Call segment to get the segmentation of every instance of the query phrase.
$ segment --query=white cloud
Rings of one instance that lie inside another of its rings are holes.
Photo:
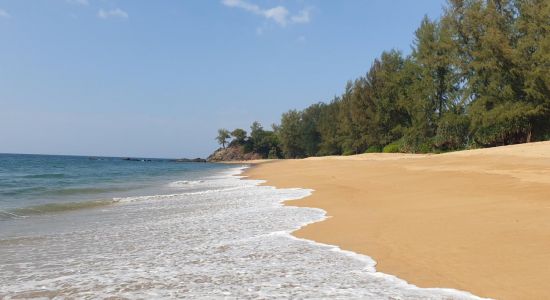
[[[281,26],[285,26],[289,24],[296,23],[308,23],[310,20],[310,16],[309,9],[302,10],[299,14],[291,16],[287,8],[283,6],[276,6],[268,9],[264,9],[255,4],[250,3],[243,0],[221,0],[222,4],[229,7],[239,8],[273,21]]]
[[[300,13],[291,17],[291,21],[294,23],[309,23],[310,21],[310,9],[303,9],[305,10],[301,10]]]
[[[236,7],[244,9],[248,11],[256,13],[260,13],[261,11],[260,7],[254,4],[251,4],[241,0],[222,0],[223,4],[229,7]]]
[[[6,11],[2,9],[0,9],[0,18],[11,18],[11,15]]]
[[[129,17],[127,12],[124,11],[118,8],[114,9],[113,9],[106,11],[102,9],[100,9],[97,15],[98,17],[103,19],[112,18],[121,18],[126,19]]]
[[[87,0],[66,0],[67,3],[72,4],[81,5],[85,6],[89,5],[89,1]]]
[[[274,20],[277,23],[282,26],[285,26],[288,22],[287,17],[289,13],[287,9],[282,6],[279,6],[265,10],[262,11],[263,14],[265,18]]]

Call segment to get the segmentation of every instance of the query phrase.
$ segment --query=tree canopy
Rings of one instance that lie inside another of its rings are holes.
[[[354,154],[368,152],[435,152],[502,145],[550,139],[550,0],[449,0],[440,18],[434,21],[425,16],[414,34],[411,55],[405,55],[397,50],[386,51],[373,61],[367,74],[345,84],[344,92],[327,103],[316,103],[302,110],[290,110],[282,115],[280,124],[271,131],[265,131],[257,121],[251,126],[251,135],[245,139],[233,137],[248,145],[246,149],[268,155],[288,158],[327,155]]]
[[[230,137],[230,133],[228,130],[224,129],[219,129],[218,131],[218,135],[216,138],[216,139],[221,146],[222,144],[222,146],[224,149],[227,142],[227,141]]]

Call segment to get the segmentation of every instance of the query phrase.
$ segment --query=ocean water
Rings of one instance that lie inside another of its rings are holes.
[[[369,257],[340,250],[336,247],[295,238],[289,233],[307,224],[323,220],[326,213],[320,209],[283,206],[282,201],[308,196],[313,191],[304,189],[279,189],[259,185],[261,181],[243,179],[239,175],[245,166],[228,166],[215,164],[123,161],[116,158],[97,160],[79,157],[0,155],[0,210],[4,213],[0,223],[0,298],[118,298],[283,299],[479,299],[471,294],[449,289],[421,289],[393,276],[376,272],[374,262]]]

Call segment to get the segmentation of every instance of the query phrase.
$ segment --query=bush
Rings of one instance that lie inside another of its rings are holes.
[[[467,144],[469,132],[470,120],[466,115],[449,112],[445,114],[438,123],[438,127],[434,141],[436,147],[441,150],[454,150],[463,149]]]
[[[364,152],[367,153],[381,153],[383,149],[382,148],[381,146],[374,146],[375,145],[368,147],[368,149]]]
[[[533,128],[534,115],[536,115],[535,109],[531,103],[520,101],[507,101],[495,105],[489,108],[481,106],[484,102],[475,106],[476,111],[471,113],[472,119],[470,128],[474,142],[480,146],[485,147],[499,146],[519,143],[523,143],[529,140],[535,140],[540,138],[540,128]]]
[[[494,123],[482,126],[478,126],[474,134],[474,139],[477,144],[485,147],[498,146],[526,142],[529,131],[529,123],[527,119],[516,118],[512,120],[496,121]]]
[[[276,147],[272,147],[268,154],[268,159],[278,159],[280,157],[278,149]]]
[[[406,153],[428,153],[433,152],[433,138],[430,138],[419,135],[415,135],[407,134],[401,140],[400,147],[400,151]]]
[[[354,151],[352,150],[347,150],[345,151],[344,151],[342,155],[346,156],[358,154]]]
[[[249,139],[247,139],[244,144],[243,147],[244,154],[245,153],[249,153],[254,151],[254,146],[253,142]]]
[[[428,141],[420,145],[419,144],[418,151],[416,152],[423,153],[429,153],[433,152],[433,149],[432,142]]]
[[[398,140],[387,145],[383,148],[383,153],[399,153],[401,148],[400,143]]]

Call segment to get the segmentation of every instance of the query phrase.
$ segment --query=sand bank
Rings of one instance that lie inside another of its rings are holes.
[[[247,171],[245,175],[266,180],[269,186],[310,188],[315,190],[312,196],[301,200],[289,201],[288,205],[318,207],[326,210],[331,218],[308,226],[294,233],[296,236],[340,246],[344,249],[368,255],[378,261],[377,270],[395,275],[421,287],[445,287],[469,291],[480,296],[504,299],[550,299],[550,190],[550,142],[536,143],[435,155],[369,154],[344,157],[331,157],[276,161],[261,163]]]

